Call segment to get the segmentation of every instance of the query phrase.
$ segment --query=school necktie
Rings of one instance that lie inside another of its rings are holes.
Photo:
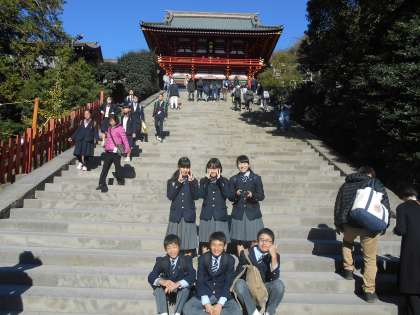
[[[212,273],[216,273],[218,271],[219,267],[219,263],[218,258],[217,258],[213,256],[212,259],[212,264],[211,269]]]
[[[171,271],[174,271],[176,267],[176,259],[172,259],[171,257],[170,261],[171,265]]]

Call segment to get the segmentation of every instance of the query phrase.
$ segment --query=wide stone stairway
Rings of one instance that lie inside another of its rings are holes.
[[[192,160],[193,174],[198,178],[204,176],[206,163],[210,157],[218,157],[222,163],[224,176],[229,177],[236,173],[235,158],[243,153],[250,157],[253,170],[262,176],[266,197],[262,204],[264,224],[275,231],[281,258],[281,277],[286,287],[286,294],[277,314],[368,315],[397,314],[395,274],[381,268],[377,281],[381,301],[372,305],[365,302],[355,294],[361,283],[360,273],[355,276],[355,281],[347,281],[335,272],[340,263],[341,236],[336,235],[333,229],[333,209],[336,193],[344,178],[300,138],[291,133],[286,136],[272,134],[273,127],[263,127],[244,121],[241,114],[230,109],[231,102],[190,103],[183,98],[182,111],[170,111],[165,127],[171,133],[162,144],[155,141],[150,105],[146,110],[150,131],[149,142],[140,144],[142,153],[131,162],[136,172],[136,179],[127,179],[125,186],[110,185],[108,194],[95,191],[101,167],[85,172],[79,171],[73,164],[42,191],[37,191],[35,199],[26,199],[23,208],[12,209],[10,219],[0,220],[0,314],[101,314],[148,315],[155,314],[155,303],[147,279],[156,257],[163,254],[162,242],[169,216],[169,202],[166,197],[166,181],[176,169],[178,157],[187,156]],[[380,241],[379,255],[399,256],[399,239],[389,230]],[[388,257],[378,256],[378,264],[382,266]],[[197,214],[200,210],[201,202],[197,202]],[[100,156],[101,150],[98,146],[96,153]],[[360,249],[356,258],[360,261]]]

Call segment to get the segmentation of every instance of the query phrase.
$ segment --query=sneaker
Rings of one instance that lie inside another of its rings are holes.
[[[131,161],[130,158],[131,157],[125,157],[124,162],[128,162],[129,163]]]
[[[86,166],[83,166],[82,169],[83,171],[87,171],[88,170]]]
[[[82,169],[83,165],[82,163],[78,162],[77,169],[80,170]]]
[[[349,270],[343,270],[342,275],[344,279],[348,280],[352,280],[354,279],[353,275],[353,271]]]
[[[374,291],[373,293],[366,292],[364,293],[365,299],[365,301],[369,303],[375,303],[378,299],[378,297],[376,293]]]
[[[155,138],[160,142],[162,142],[162,138],[158,137]]]

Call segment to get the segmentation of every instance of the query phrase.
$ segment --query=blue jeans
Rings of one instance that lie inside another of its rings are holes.
[[[265,283],[268,293],[268,300],[266,306],[266,311],[271,315],[276,314],[276,310],[278,306],[283,298],[285,289],[283,282],[279,279],[273,281]],[[248,314],[253,314],[257,308],[256,303],[250,292],[245,280],[239,279],[235,285],[235,291],[240,302],[246,309]]]
[[[281,111],[278,119],[280,128],[281,128],[284,130],[288,130],[290,127],[290,112],[285,110]]]

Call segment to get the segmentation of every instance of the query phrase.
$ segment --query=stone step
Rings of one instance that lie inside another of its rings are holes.
[[[109,314],[127,314],[149,315],[155,313],[155,303],[150,290],[108,289],[76,288],[63,288],[34,286],[29,288],[25,286],[10,286],[6,285],[0,287],[0,301],[4,303],[5,310],[15,309],[17,305],[25,305],[25,310],[32,312],[54,312],[58,313],[69,312],[75,312],[88,314],[102,312]],[[371,314],[369,315],[397,314],[399,309],[394,305],[381,302],[370,305],[354,295],[333,293],[329,294],[312,294],[290,293],[286,292],[283,302],[278,309],[277,314],[287,313],[300,315],[305,314],[319,314],[328,315],[337,314],[336,309],[339,305],[341,315]],[[12,296],[9,292],[15,292]]]
[[[112,235],[99,235],[68,233],[53,233],[13,231],[2,232],[0,234],[0,245],[29,246],[47,246],[78,249],[78,248],[107,250],[107,249],[124,251],[131,250],[143,252],[153,250],[162,246],[163,234],[157,231],[148,235],[138,236],[131,236],[118,234]],[[303,254],[328,255],[341,254],[341,241],[335,240],[315,240],[309,241],[302,239],[292,239],[282,238],[275,240],[279,247],[280,253]],[[400,252],[400,241],[380,241],[379,246],[378,253],[383,254],[389,254],[394,256],[398,256]],[[359,251],[359,246],[356,246],[356,250]]]
[[[35,195],[36,199],[49,200],[60,200],[83,201],[93,201],[116,202],[134,202],[136,203],[153,201],[157,203],[171,202],[167,199],[165,191],[163,191],[159,194],[143,194],[140,188],[136,194],[129,192],[115,192],[101,193],[100,191],[94,190],[90,192],[80,192],[74,191],[70,196],[68,192],[37,191]],[[272,194],[266,196],[267,201],[275,201],[277,205],[289,205],[292,203],[298,205],[317,205],[326,206],[333,205],[335,201],[335,197],[331,196],[317,196],[309,200],[307,195],[294,196],[293,200],[286,195]],[[263,200],[263,206],[265,203]]]
[[[15,208],[11,210],[11,216],[12,220],[0,220],[0,225],[6,228],[9,221],[11,225],[16,220],[24,222],[27,220],[31,223],[31,217],[36,218],[34,222],[34,229],[37,220],[44,220],[50,224],[63,222],[79,224],[87,223],[91,222],[95,224],[105,223],[104,224],[121,222],[124,223],[144,223],[148,222],[152,224],[158,223],[167,224],[168,222],[169,210],[144,209],[140,210],[136,209],[132,210],[128,209],[124,212],[117,209],[107,209],[105,212],[102,207],[94,208],[94,204],[89,204],[89,208],[85,205],[79,209],[71,208],[50,209],[48,208]],[[304,227],[312,227],[320,224],[333,226],[333,219],[331,215],[323,216],[312,213],[314,209],[309,209],[308,213],[300,213],[296,208],[287,208],[288,211],[277,208],[270,212],[266,207],[263,211],[263,220],[271,223],[270,225],[280,226],[285,225],[298,225]],[[331,212],[330,208],[325,210]]]
[[[111,210],[119,210],[132,211],[153,212],[157,210],[163,211],[167,210],[169,212],[170,205],[169,201],[164,203],[148,203],[146,208],[142,210],[142,203],[140,202],[135,204],[127,202],[110,202],[104,203],[100,201],[75,201],[65,200],[33,199],[24,199],[24,208],[65,209],[94,209],[110,211]],[[318,206],[314,205],[310,207],[306,205],[299,205],[295,203],[289,203],[282,205],[277,202],[270,202],[270,204],[266,200],[262,206],[262,211],[263,215],[272,213],[296,215],[324,215],[322,216],[331,215],[333,210],[332,205],[324,206],[320,205]],[[196,204],[197,209],[199,209],[199,201]]]
[[[303,186],[293,183],[288,184],[284,183],[282,184],[276,184],[275,186],[267,185],[263,188],[266,195],[276,194],[279,195],[284,195],[289,197],[296,196],[308,195],[309,192],[318,196],[325,196],[336,197],[339,186],[335,184],[327,185],[307,184]],[[166,193],[166,183],[160,181],[146,182],[145,180],[141,188],[131,182],[123,186],[117,185],[109,185],[108,187],[110,191],[130,193],[141,193],[142,195],[160,192],[161,193]],[[61,182],[55,183],[47,183],[45,186],[45,191],[54,192],[72,192],[91,191],[95,190],[98,185],[96,181],[94,182],[74,184]],[[328,188],[329,185],[332,188]]]
[[[0,285],[32,285],[37,286],[62,287],[116,289],[131,289],[146,290],[150,288],[147,278],[151,270],[142,268],[108,268],[104,267],[100,268],[80,267],[53,266],[43,265],[39,266],[33,265],[17,265],[0,269]],[[318,293],[347,293],[351,294],[355,288],[355,281],[347,281],[343,279],[341,275],[327,272],[281,272],[281,278],[285,285],[288,293],[295,293],[304,292],[309,294]],[[379,273],[377,279],[378,293],[397,293],[397,274],[383,274]],[[360,281],[361,273],[355,273],[355,277],[356,281]]]
[[[334,177],[321,178],[317,177],[311,178],[307,178],[304,180],[298,176],[282,176],[270,181],[267,177],[262,178],[264,187],[272,186],[273,187],[279,187],[290,184],[293,187],[302,185],[302,187],[308,186],[319,185],[319,187],[325,187],[334,186],[335,192],[337,192],[339,187],[343,183],[343,179]],[[68,183],[81,185],[86,184],[93,185],[98,184],[99,176],[95,177],[86,177],[84,172],[77,173],[63,171],[62,176],[58,176],[54,178],[54,183]],[[132,185],[141,186],[146,186],[146,184],[157,184],[166,186],[166,182],[169,178],[169,174],[166,177],[158,179],[154,178],[145,178],[125,179],[126,183],[126,186]],[[108,174],[108,179],[113,179],[112,171]]]

